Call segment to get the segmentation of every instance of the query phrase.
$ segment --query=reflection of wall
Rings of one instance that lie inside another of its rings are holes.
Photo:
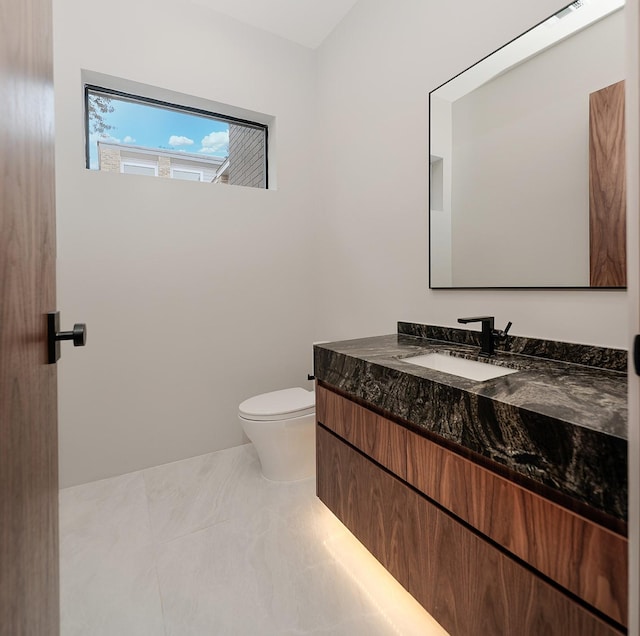
[[[450,286],[452,282],[451,224],[451,149],[452,144],[451,127],[451,104],[434,96],[430,100],[431,116],[436,118],[441,124],[430,137],[430,164],[431,168],[430,189],[430,225],[432,237],[437,240],[431,240],[431,252],[432,256],[430,275],[431,281],[438,282],[434,286]]]
[[[623,12],[618,12],[483,86],[454,104],[453,164],[453,282],[457,285],[518,286],[529,285],[589,286],[588,186],[589,94],[624,77]],[[501,240],[505,237],[519,237],[509,241]]]

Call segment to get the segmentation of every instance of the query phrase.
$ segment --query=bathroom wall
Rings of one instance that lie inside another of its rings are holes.
[[[433,0],[361,0],[319,49],[319,129],[324,131],[320,141],[322,207],[317,222],[322,269],[318,290],[324,338],[334,339],[392,332],[398,318],[453,326],[460,315],[494,314],[499,327],[512,320],[514,334],[619,347],[627,347],[627,312],[625,291],[428,290],[428,92],[566,4],[550,0],[533,3],[513,3],[508,0],[444,3]]]
[[[391,333],[399,319],[453,325],[458,316],[480,313],[495,315],[499,326],[512,319],[514,334],[626,347],[626,292],[508,291],[429,291],[428,286],[428,91],[564,5],[552,0],[515,5],[507,0],[443,3],[432,0],[361,0],[317,52],[240,24],[191,2],[113,0],[107,7],[93,0],[53,0],[57,144],[58,302],[65,329],[76,321],[87,321],[89,338],[86,349],[64,348],[59,367],[60,485],[66,486],[236,445],[244,440],[236,420],[236,405],[247,396],[285,386],[304,385],[311,362],[311,341]],[[269,191],[89,172],[84,167],[81,68],[273,115],[275,188]]]
[[[312,319],[312,220],[317,214],[315,187],[315,61],[312,51],[233,21],[192,3],[161,0],[114,0],[106,5],[95,0],[54,0],[54,31],[58,237],[58,301],[64,329],[81,320],[88,324],[88,344],[84,350],[65,345],[59,369],[60,482],[63,487],[237,445],[244,441],[236,416],[238,402],[250,395],[294,385],[312,388],[305,376],[311,368]],[[93,172],[84,169],[81,68],[273,115],[271,164],[277,189],[268,190]]]

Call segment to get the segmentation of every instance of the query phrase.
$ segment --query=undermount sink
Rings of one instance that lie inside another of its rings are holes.
[[[489,363],[436,353],[427,354],[402,359],[405,362],[430,369],[473,380],[480,381],[484,381],[518,372],[517,370],[499,366]]]

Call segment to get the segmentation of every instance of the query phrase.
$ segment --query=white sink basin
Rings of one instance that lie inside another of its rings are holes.
[[[517,372],[517,370],[499,366],[493,364],[437,353],[426,354],[402,359],[403,361],[423,367],[438,371],[477,381],[483,381],[503,376]]]

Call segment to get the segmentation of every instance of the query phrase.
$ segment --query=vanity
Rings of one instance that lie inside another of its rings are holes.
[[[477,380],[417,364],[410,359],[433,355],[477,362],[481,344],[478,331],[400,322],[396,334],[315,345],[317,461],[317,495],[379,561],[451,635],[505,634],[581,636],[625,634],[627,622],[627,520],[626,351],[512,336],[505,337],[484,365],[500,367],[512,372],[486,380]]]

